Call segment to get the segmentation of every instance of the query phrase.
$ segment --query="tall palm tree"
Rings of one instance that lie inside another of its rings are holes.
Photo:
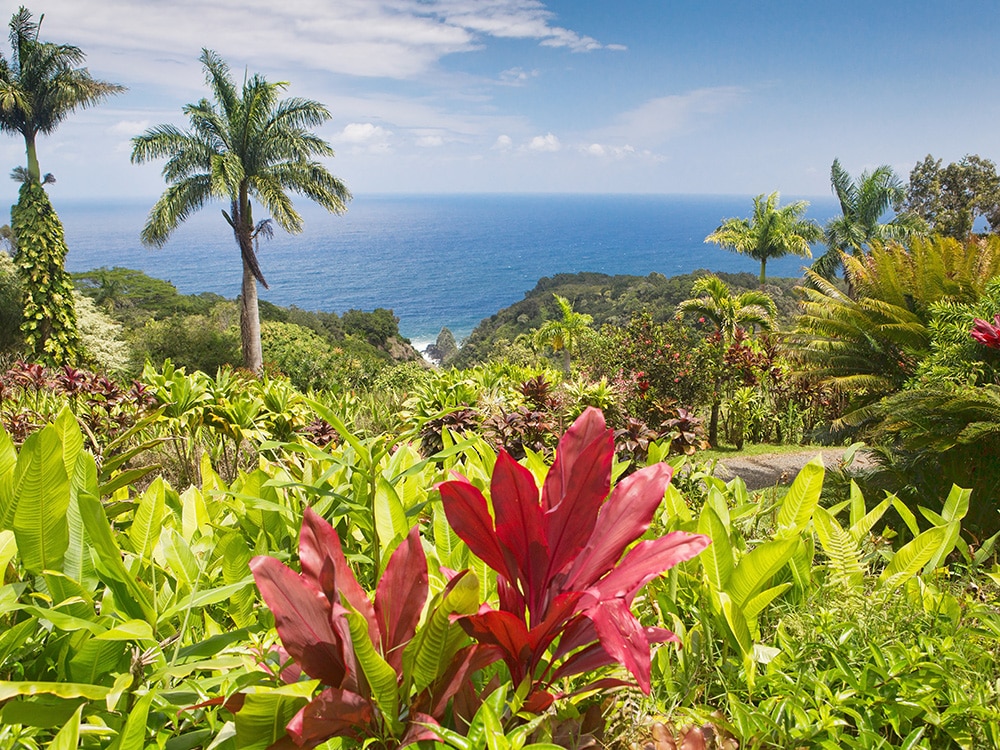
[[[270,220],[254,223],[251,196],[272,215],[274,222],[290,234],[302,231],[302,217],[294,210],[288,191],[303,195],[335,214],[343,213],[351,196],[345,185],[314,158],[334,155],[330,145],[307,129],[318,126],[330,118],[330,112],[319,102],[298,98],[278,99],[278,94],[288,86],[286,82],[270,83],[258,74],[246,79],[241,92],[233,82],[228,66],[216,53],[205,49],[200,57],[214,101],[206,99],[182,108],[191,123],[189,132],[170,125],[158,125],[133,139],[133,164],[167,156],[163,172],[168,188],[152,208],[140,238],[145,244],[157,247],[164,245],[172,232],[195,211],[214,199],[229,200],[230,210],[222,212],[235,237],[242,258],[241,335],[244,366],[258,373],[262,367],[257,282],[268,288],[257,258],[255,242],[270,232]]]
[[[705,238],[705,242],[711,242],[738,253],[747,255],[761,262],[760,281],[762,287],[766,282],[766,264],[768,260],[792,254],[804,257],[811,257],[810,244],[821,239],[822,231],[816,223],[802,218],[808,205],[808,201],[798,201],[779,208],[779,192],[774,192],[766,196],[762,194],[754,198],[753,216],[748,219],[728,218],[713,232]]]
[[[728,285],[715,275],[706,275],[697,279],[692,288],[692,298],[683,301],[677,306],[680,311],[702,315],[715,324],[726,344],[734,342],[737,328],[757,327],[763,330],[773,330],[778,310],[773,299],[763,291],[749,291],[734,296]]]
[[[547,320],[536,332],[535,337],[536,343],[540,346],[550,346],[555,351],[562,351],[564,370],[568,375],[571,371],[571,359],[572,353],[577,346],[581,337],[585,335],[593,320],[592,316],[574,311],[570,302],[559,295],[553,294],[560,310],[561,318]]]
[[[76,109],[88,107],[125,90],[122,86],[93,78],[86,68],[79,67],[85,59],[84,53],[76,46],[39,41],[38,36],[43,15],[36,23],[23,5],[12,17],[10,23],[10,40],[12,51],[10,61],[0,54],[0,128],[11,133],[20,133],[24,138],[27,157],[27,179],[36,182],[42,180],[36,149],[36,135],[51,133],[66,116]]]
[[[902,181],[887,164],[870,171],[866,171],[854,180],[835,158],[831,170],[831,187],[840,204],[842,214],[828,222],[823,232],[828,249],[813,265],[813,270],[826,278],[831,278],[842,265],[841,252],[857,256],[870,251],[872,242],[892,240],[903,241],[926,230],[926,224],[913,213],[901,213],[888,222],[880,222],[891,206],[901,204],[905,198],[906,189]]]

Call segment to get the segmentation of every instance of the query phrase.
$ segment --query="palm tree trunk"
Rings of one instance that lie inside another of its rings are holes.
[[[762,257],[761,262],[760,278],[759,281],[761,287],[765,286],[766,282],[766,265],[767,259]]]
[[[35,132],[28,132],[24,134],[27,159],[27,167],[29,178],[32,181],[41,184],[41,179],[40,166],[37,157],[35,138]]]
[[[563,367],[568,377],[571,373],[571,356],[570,351],[568,347],[563,347]]]
[[[244,258],[243,265],[243,271],[240,314],[241,344],[244,367],[259,374],[263,368],[258,298],[256,280],[250,267]]]

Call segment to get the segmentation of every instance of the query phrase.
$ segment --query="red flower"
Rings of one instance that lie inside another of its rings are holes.
[[[985,346],[996,349],[1000,349],[1000,312],[994,316],[995,325],[992,325],[986,321],[978,318],[974,319],[974,326],[970,333],[971,337]]]
[[[533,474],[501,450],[491,480],[492,511],[481,491],[464,478],[439,485],[449,523],[477,556],[498,573],[499,610],[484,605],[478,613],[459,620],[468,633],[481,642],[499,647],[515,685],[528,681],[527,703],[543,706],[557,697],[547,690],[558,679],[615,664],[624,665],[644,692],[650,691],[650,644],[677,639],[668,629],[642,627],[629,609],[635,596],[645,584],[676,564],[700,553],[710,543],[706,536],[677,532],[627,548],[646,532],[673,473],[671,467],[662,463],[642,469],[610,488],[614,438],[599,410],[589,407],[563,436],[540,496]]]

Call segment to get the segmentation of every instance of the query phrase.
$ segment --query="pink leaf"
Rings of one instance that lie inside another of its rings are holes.
[[[580,551],[594,532],[600,509],[610,490],[611,469],[614,450],[612,431],[604,428],[604,418],[598,410],[589,407],[567,432],[559,444],[555,460],[543,485],[542,506],[545,512],[545,532],[549,549],[550,561],[546,575],[550,580],[562,572]]]
[[[470,550],[491,568],[511,581],[516,580],[510,570],[497,538],[493,522],[485,498],[479,490],[465,479],[442,482],[438,485],[447,519],[454,532],[469,546]]]
[[[587,615],[593,622],[603,648],[617,662],[623,665],[635,678],[640,689],[646,694],[650,694],[650,647],[646,633],[623,600],[614,599],[601,602],[597,607],[587,611]]]
[[[305,583],[300,576],[276,559],[265,556],[256,556],[250,562],[250,567],[263,599],[274,614],[277,630],[285,648],[308,675],[334,687],[342,686],[348,671],[345,651],[351,648],[349,639],[345,641],[334,627],[330,602],[321,593]]]
[[[710,539],[704,535],[681,532],[671,532],[657,539],[644,541],[633,547],[615,568],[606,576],[595,584],[592,590],[598,592],[598,599],[622,598],[629,605],[638,591],[650,581],[675,565],[698,555],[709,545]]]
[[[473,674],[495,662],[502,657],[501,650],[497,646],[479,644],[475,644],[461,648],[453,658],[447,670],[426,690],[430,716],[443,717],[447,708],[448,701],[465,686],[470,684],[469,679]]]
[[[672,475],[672,468],[665,464],[655,464],[631,475],[618,484],[600,511],[595,532],[587,542],[570,571],[566,585],[570,588],[579,589],[588,587],[613,568],[629,545],[644,534],[661,502]]]
[[[374,609],[381,636],[381,652],[386,661],[400,674],[402,670],[402,650],[413,637],[428,595],[428,573],[427,564],[420,539],[418,527],[414,527],[406,538],[393,552],[376,589]]]
[[[537,609],[537,601],[544,593],[546,585],[545,576],[548,560],[548,553],[543,526],[542,512],[539,503],[539,493],[532,473],[517,463],[502,449],[498,455],[491,481],[491,493],[496,526],[496,534],[500,541],[509,551],[518,568],[516,574],[531,610]]]
[[[338,595],[364,616],[369,626],[369,634],[374,644],[378,642],[377,624],[372,604],[367,594],[357,581],[343,553],[340,539],[333,527],[308,506],[304,512],[299,544],[299,557],[303,575],[315,582],[331,601],[335,601]],[[332,564],[334,580],[330,580],[328,572]]]
[[[330,738],[339,736],[362,739],[364,729],[374,720],[371,702],[356,693],[328,687],[294,716],[287,726],[286,731],[300,747],[315,747]]]
[[[522,619],[508,613],[494,610],[487,610],[475,615],[464,617],[458,621],[466,633],[481,643],[497,646],[502,652],[504,661],[508,667],[514,684],[519,684],[525,675],[533,657],[529,633]]]

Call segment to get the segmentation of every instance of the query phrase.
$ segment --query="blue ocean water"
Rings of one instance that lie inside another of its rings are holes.
[[[432,341],[445,325],[461,340],[480,320],[521,299],[542,277],[582,271],[644,275],[655,271],[668,276],[702,269],[758,272],[760,264],[702,241],[725,218],[746,216],[752,204],[750,196],[609,195],[370,195],[356,196],[345,216],[332,216],[303,201],[304,233],[289,236],[277,229],[274,238],[261,244],[258,256],[271,289],[261,291],[261,298],[280,305],[295,305],[303,309],[341,312],[351,309],[391,308],[399,318],[401,332],[417,343]],[[241,275],[239,252],[219,206],[209,206],[190,218],[161,250],[143,248],[138,238],[151,202],[110,204],[54,202],[65,227],[68,246],[67,267],[71,272],[123,265],[172,282],[183,293],[214,292],[233,299],[239,292]],[[768,275],[798,276],[804,260],[794,257],[769,262]],[[833,198],[812,199],[808,215],[822,224],[837,212]]]

